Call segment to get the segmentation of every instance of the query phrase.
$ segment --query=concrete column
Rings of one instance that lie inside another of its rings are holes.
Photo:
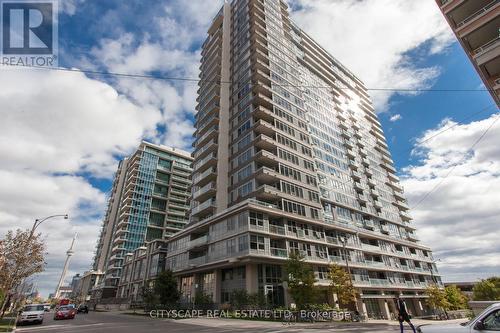
[[[220,90],[220,96],[219,125],[218,147],[217,158],[218,156],[217,166],[218,174],[216,187],[217,191],[216,202],[217,208],[217,212],[221,212],[228,207],[228,191],[229,179],[227,175],[229,174],[229,151],[228,151],[230,132],[230,125],[229,121],[230,117],[230,105],[231,93],[229,84],[222,84]],[[230,81],[231,36],[231,7],[229,3],[225,3],[223,7],[223,26],[221,60],[221,81]]]
[[[294,302],[293,301],[288,288],[287,283],[283,283],[284,293],[284,302],[286,307],[290,307],[290,304]]]
[[[222,280],[221,269],[216,269],[214,272],[214,284],[215,282],[214,290],[214,294],[212,298],[213,300],[216,304],[220,304],[221,302],[221,284]]]
[[[258,292],[258,279],[257,264],[249,263],[250,264],[246,264],[245,268],[246,270],[245,277],[246,289],[249,294],[253,294]]]
[[[328,291],[328,303],[332,305],[334,307],[338,309],[339,307],[337,294],[330,291]]]
[[[417,316],[422,316],[424,315],[423,310],[423,308],[420,300],[416,298],[414,299],[412,299],[416,313],[414,314]]]
[[[380,299],[378,300],[381,313],[385,319],[390,319],[390,313],[388,304],[386,300],[384,299]]]
[[[368,315],[366,305],[362,299],[358,299],[357,301],[358,307],[360,313],[366,316]]]

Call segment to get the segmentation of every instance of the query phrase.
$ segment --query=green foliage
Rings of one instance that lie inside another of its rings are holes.
[[[164,305],[169,304],[173,304],[177,302],[180,298],[180,293],[178,289],[177,280],[173,275],[173,273],[169,270],[166,271],[162,272],[158,275],[158,277],[155,281],[153,290],[154,294],[158,297],[159,302]]]
[[[143,287],[142,288],[141,293],[145,304],[148,308],[156,305],[159,303],[159,299],[155,292],[154,292],[153,288]]]
[[[286,275],[284,280],[288,283],[289,292],[296,304],[298,309],[304,309],[308,304],[313,304],[317,297],[317,289],[314,284],[315,284],[316,280],[313,269],[310,265],[306,263],[303,256],[296,252],[291,252],[285,266]]]
[[[45,267],[44,257],[45,251],[45,244],[40,234],[34,234],[29,230],[25,230],[17,229],[15,232],[11,230],[7,232],[4,238],[0,240],[0,290],[6,295],[15,291],[24,280],[35,274],[43,271]],[[4,297],[3,301],[0,305],[0,319],[3,317],[8,297]]]
[[[473,289],[473,300],[478,301],[493,301],[500,300],[500,277],[492,277],[487,279],[483,280],[475,285]]]
[[[356,291],[352,283],[348,272],[338,265],[336,264],[331,264],[328,276],[331,281],[330,287],[331,293],[336,294],[339,303],[339,307],[343,308],[347,308],[351,307],[354,303],[356,299]]]
[[[450,309],[451,305],[447,298],[447,296],[446,292],[442,289],[441,289],[436,285],[432,285],[428,287],[427,286],[426,293],[428,296],[426,302],[431,308],[444,310],[445,311],[449,309]]]
[[[236,309],[241,309],[249,304],[249,295],[246,289],[237,289],[232,292],[230,298],[232,307]]]
[[[454,285],[451,285],[446,287],[444,291],[446,295],[447,300],[450,305],[450,310],[458,310],[467,309],[468,305],[467,304],[467,298],[463,293],[458,287]]]
[[[211,304],[213,303],[212,296],[204,293],[203,291],[199,291],[201,292],[197,292],[194,299],[194,304],[197,305],[206,305]]]
[[[321,311],[319,312],[332,311],[336,309],[330,305],[326,303],[322,303],[324,304],[314,304],[310,305],[308,309],[312,311]]]
[[[248,297],[248,303],[249,307],[256,308],[263,308],[266,304],[266,299],[263,293],[256,293],[252,294],[249,294]]]

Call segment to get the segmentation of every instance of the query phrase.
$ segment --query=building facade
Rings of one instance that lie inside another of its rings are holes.
[[[87,303],[91,300],[93,291],[94,293],[96,288],[99,284],[100,280],[104,274],[104,273],[91,270],[84,272],[76,286],[73,290],[73,296],[77,302],[82,303]]]
[[[489,90],[497,105],[500,106],[500,2],[497,0],[436,0],[441,10],[484,83]]]
[[[379,122],[363,83],[290,20],[286,2],[279,0],[236,0],[225,4],[213,21],[202,49],[200,84],[195,127],[192,197],[189,226],[169,240],[166,266],[178,276],[184,299],[189,301],[198,293],[210,294],[216,303],[230,302],[232,290],[245,289],[251,293],[264,293],[271,304],[280,305],[293,303],[283,282],[283,264],[291,251],[299,251],[314,268],[318,285],[325,286],[325,301],[329,300],[326,291],[328,284],[327,274],[330,263],[348,266],[359,294],[358,308],[369,315],[389,317],[395,310],[392,299],[396,294],[404,297],[411,312],[417,316],[426,310],[423,300],[424,289],[431,283],[441,283],[429,248],[419,243],[404,195]]]
[[[119,283],[117,297],[139,302],[143,300],[142,288],[152,288],[155,280],[161,272],[165,271],[165,261],[167,249],[166,242],[161,240],[156,240],[148,242],[144,246],[137,248],[134,252],[126,254],[122,271],[122,276]]]
[[[115,297],[122,271],[125,255],[144,245],[145,242],[157,239],[166,239],[183,228],[188,222],[187,215],[191,184],[191,166],[192,160],[189,153],[180,150],[153,144],[143,141],[135,153],[121,162],[115,177],[100,235],[97,244],[93,267],[94,272],[105,274],[96,290],[95,298],[110,298]]]

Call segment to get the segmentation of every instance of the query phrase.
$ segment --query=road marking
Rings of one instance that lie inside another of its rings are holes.
[[[34,327],[18,328],[17,327],[16,332],[26,332],[33,331],[50,330],[56,328],[75,328],[95,326],[101,326],[105,324],[103,323],[94,323],[96,324],[76,325],[72,324],[54,325],[42,326]]]

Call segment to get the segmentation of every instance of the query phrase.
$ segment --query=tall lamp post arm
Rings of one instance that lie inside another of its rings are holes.
[[[49,219],[57,217],[64,217],[62,218],[67,219],[69,218],[68,214],[55,214],[57,215],[52,215],[44,218],[42,219],[36,219],[31,230],[30,237],[30,239],[33,235],[36,229],[37,228],[44,222]]]

